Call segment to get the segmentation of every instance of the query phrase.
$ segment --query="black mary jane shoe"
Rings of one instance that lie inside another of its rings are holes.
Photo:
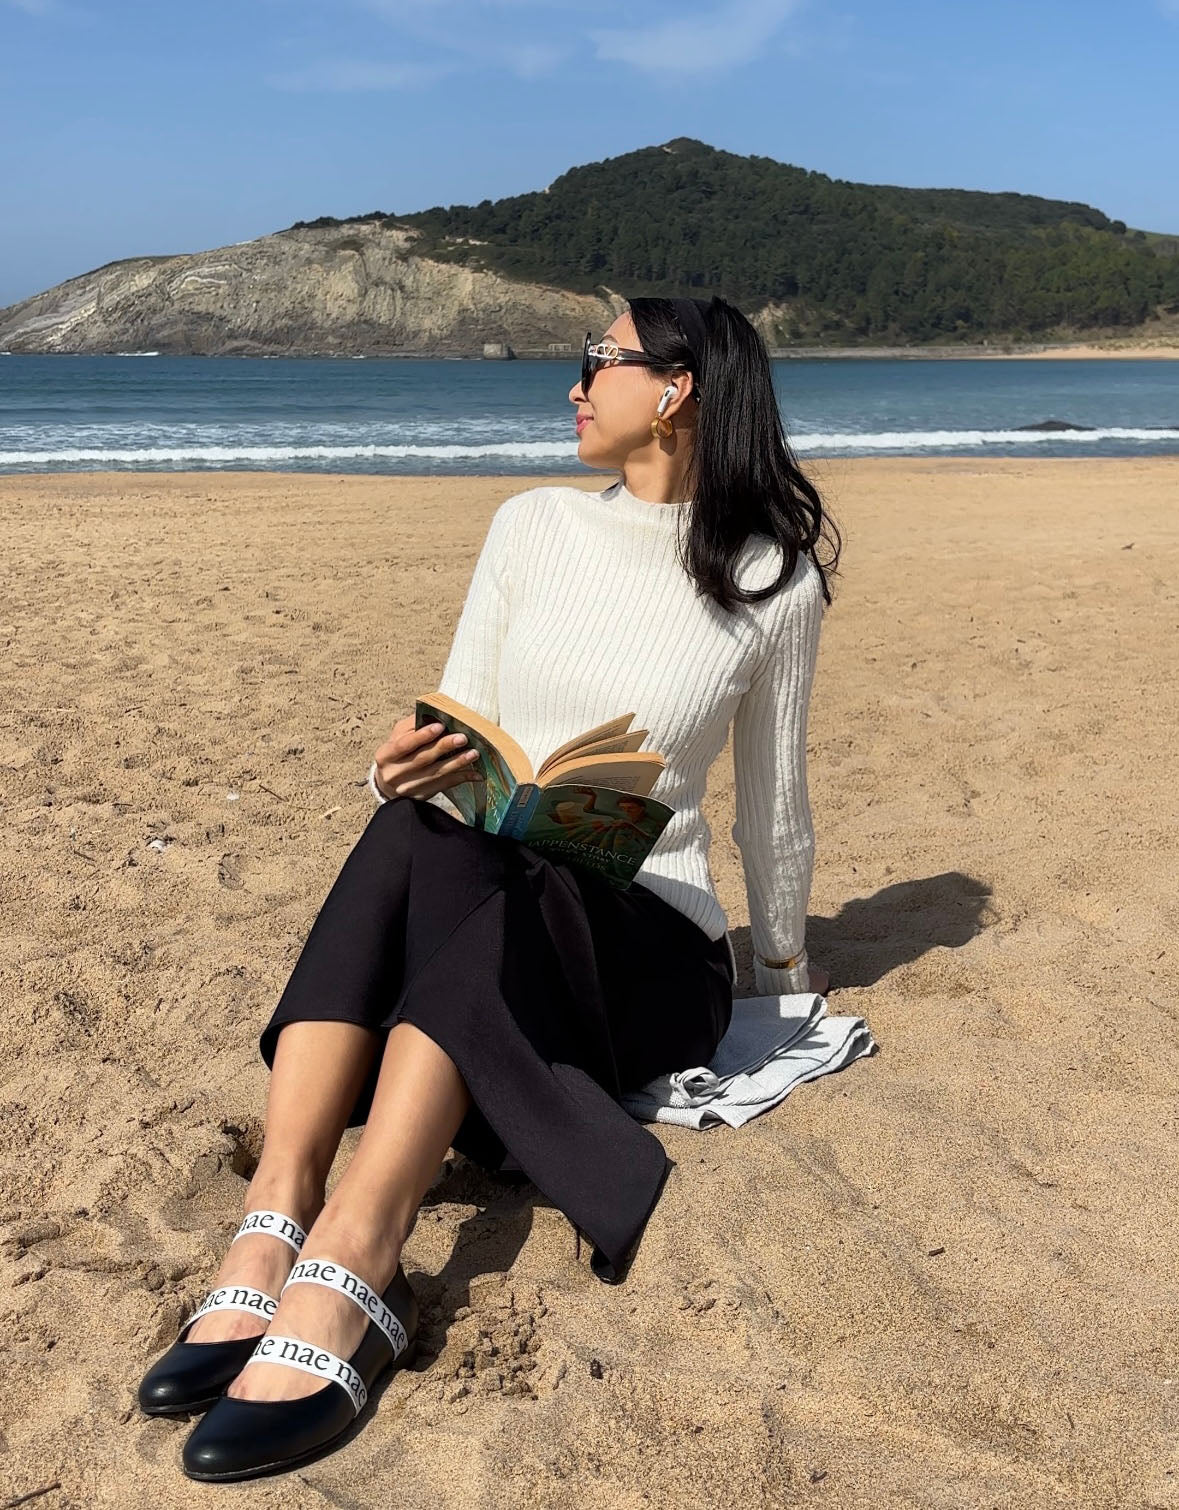
[[[308,1395],[287,1401],[259,1401],[222,1396],[191,1432],[182,1450],[182,1467],[190,1478],[202,1481],[226,1481],[255,1478],[300,1466],[338,1446],[354,1427],[376,1382],[390,1370],[411,1362],[417,1350],[419,1304],[401,1265],[382,1296],[343,1264],[319,1258],[298,1261],[283,1288],[312,1281],[345,1295],[367,1315],[370,1324],[348,1361],[313,1343],[293,1337],[268,1333],[259,1342],[250,1360],[286,1364],[327,1381],[324,1387]]]
[[[193,1413],[209,1409],[247,1363],[258,1343],[260,1334],[240,1339],[209,1342],[186,1342],[185,1337],[198,1320],[215,1311],[239,1310],[257,1316],[267,1326],[277,1307],[277,1299],[248,1285],[225,1285],[213,1290],[188,1320],[174,1345],[146,1372],[137,1390],[140,1411],[153,1416]],[[269,1235],[284,1241],[298,1256],[307,1234],[293,1219],[279,1212],[262,1210],[248,1213],[232,1240],[251,1235]]]

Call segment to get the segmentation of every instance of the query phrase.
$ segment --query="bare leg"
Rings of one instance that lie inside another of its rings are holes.
[[[351,1162],[308,1235],[302,1257],[335,1258],[381,1292],[391,1281],[420,1205],[470,1105],[471,1097],[453,1061],[433,1040],[410,1023],[400,1022],[390,1030],[368,1122]],[[348,1359],[357,1347],[368,1322],[349,1300],[318,1285],[294,1285],[282,1298],[268,1331],[299,1337]],[[326,1387],[311,1376],[270,1362],[248,1363],[227,1391],[232,1398],[293,1399]]]
[[[271,1209],[282,1211],[308,1230],[323,1206],[326,1181],[349,1115],[381,1042],[379,1035],[355,1024],[335,1021],[300,1021],[287,1024],[278,1036],[269,1087],[264,1145],[259,1163],[246,1195],[244,1211]],[[297,1257],[287,1245],[267,1236],[249,1235],[231,1243],[214,1284],[250,1284],[275,1297]],[[228,1311],[204,1316],[188,1333],[187,1341],[206,1342],[261,1335],[258,1319],[245,1313]]]

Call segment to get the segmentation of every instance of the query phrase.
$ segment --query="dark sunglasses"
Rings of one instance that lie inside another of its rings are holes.
[[[632,349],[621,348],[610,338],[605,338],[596,344],[592,342],[592,332],[587,331],[583,350],[580,385],[583,394],[587,394],[595,374],[601,367],[616,362],[647,366],[664,366],[667,364],[657,361],[645,352]]]

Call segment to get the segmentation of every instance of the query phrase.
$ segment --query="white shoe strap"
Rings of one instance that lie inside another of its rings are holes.
[[[347,1362],[328,1350],[302,1340],[278,1334],[266,1334],[250,1356],[249,1362],[266,1362],[286,1365],[340,1385],[347,1392],[357,1414],[363,1409],[367,1398],[367,1388],[361,1375]]]
[[[316,1283],[336,1291],[354,1302],[380,1329],[387,1338],[396,1358],[408,1345],[408,1336],[402,1323],[377,1292],[356,1274],[338,1262],[324,1259],[302,1259],[294,1265],[283,1288],[283,1292],[293,1284],[304,1282]]]
[[[247,1235],[268,1235],[276,1237],[286,1243],[298,1254],[301,1250],[307,1235],[297,1222],[285,1214],[270,1210],[260,1210],[247,1213],[232,1241]]]
[[[278,1304],[276,1299],[253,1287],[228,1285],[213,1289],[186,1324],[185,1333],[201,1318],[213,1312],[231,1311],[243,1311],[268,1320],[274,1315]]]

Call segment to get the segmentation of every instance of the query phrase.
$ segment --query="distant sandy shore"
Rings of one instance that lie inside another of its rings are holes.
[[[944,347],[924,347],[836,348],[806,347],[771,350],[774,358],[810,358],[815,357],[852,358],[1016,360],[1043,359],[1179,359],[1179,344],[1143,346],[1127,345],[1092,345],[1076,344],[1023,350],[978,346]]]
[[[1131,346],[1081,345],[1048,348],[1038,351],[1001,353],[997,354],[1011,358],[1058,358],[1160,360],[1173,360],[1179,358],[1179,345]]]
[[[572,1249],[569,1224],[540,1195],[456,1161],[429,1196],[405,1254],[424,1309],[423,1350],[348,1447],[297,1473],[243,1489],[251,1506],[697,1510],[801,1505],[936,1510],[1124,1510],[1179,1506],[1176,1405],[1179,1371],[1179,847],[1174,816],[1179,718],[1179,460],[887,459],[807,462],[846,532],[845,566],[824,630],[808,741],[817,855],[808,944],[832,975],[831,1011],[866,1015],[882,1052],[796,1093],[740,1131],[660,1130],[675,1165],[625,1284],[604,1287]],[[260,1138],[268,1080],[256,1043],[328,890],[373,810],[364,783],[372,750],[440,673],[476,553],[496,505],[540,479],[200,474],[0,478],[0,523],[11,570],[0,603],[0,898],[0,1500],[54,1509],[229,1505],[229,1495],[184,1480],[176,1459],[191,1422],[141,1419],[133,1390],[204,1292],[236,1224]],[[707,800],[716,880],[750,995],[748,919],[733,820],[731,746],[717,759]]]

